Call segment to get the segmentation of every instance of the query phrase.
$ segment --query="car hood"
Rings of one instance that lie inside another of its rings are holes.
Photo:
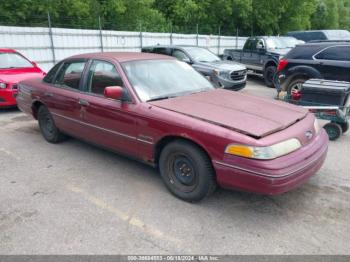
[[[200,65],[210,67],[213,69],[225,70],[230,71],[238,71],[245,70],[246,68],[245,66],[239,63],[234,62],[230,61],[216,61],[214,62],[199,62],[198,65]]]
[[[14,84],[20,82],[20,81],[32,78],[42,77],[44,76],[44,72],[39,68],[35,67],[31,68],[20,68],[12,69],[0,70],[0,80],[4,81],[5,82]]]
[[[281,55],[283,56],[287,54],[292,48],[285,48],[281,49],[268,49],[268,51],[272,54]]]
[[[168,110],[189,116],[233,130],[250,136],[256,138],[261,138],[284,129],[307,116],[308,110],[279,101],[273,101],[236,92],[220,89],[216,89],[211,91],[198,93],[187,96],[179,97],[164,100],[149,102],[153,105]]]

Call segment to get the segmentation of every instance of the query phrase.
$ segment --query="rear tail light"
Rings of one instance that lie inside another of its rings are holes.
[[[284,59],[281,59],[279,62],[277,70],[279,72],[285,69],[285,68],[288,64],[288,60]]]

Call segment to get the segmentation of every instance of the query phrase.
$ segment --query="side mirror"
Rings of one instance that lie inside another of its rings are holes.
[[[123,88],[119,86],[109,86],[104,89],[104,96],[107,98],[109,98],[117,100],[125,100],[125,93]]]
[[[257,50],[261,51],[265,49],[263,43],[260,42],[259,44],[258,42],[256,46]]]
[[[182,62],[184,62],[188,64],[192,64],[191,60],[189,59],[191,58],[185,57],[182,59]]]

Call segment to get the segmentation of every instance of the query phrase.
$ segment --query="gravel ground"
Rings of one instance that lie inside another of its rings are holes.
[[[74,139],[55,145],[45,142],[40,133],[36,121],[16,110],[0,110],[0,254],[204,254],[350,254],[350,172],[349,168],[350,140],[349,133],[335,142],[330,142],[329,154],[324,166],[310,181],[298,189],[280,196],[270,197],[220,189],[210,198],[198,204],[191,204],[178,200],[168,193],[156,171],[147,166]],[[255,77],[250,79],[244,92],[273,99],[276,91],[263,86],[261,80]]]

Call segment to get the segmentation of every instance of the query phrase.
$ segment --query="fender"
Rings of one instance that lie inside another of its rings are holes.
[[[305,75],[311,78],[318,78],[322,79],[323,78],[320,72],[316,69],[312,67],[306,66],[300,65],[302,66],[297,66],[293,67],[288,70],[291,75],[294,76],[291,78],[293,78],[297,75]]]

